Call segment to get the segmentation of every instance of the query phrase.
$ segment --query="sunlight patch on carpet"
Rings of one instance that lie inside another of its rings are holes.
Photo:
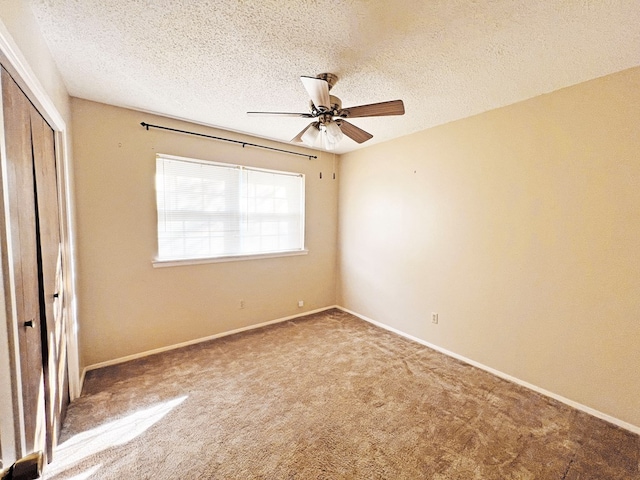
[[[48,468],[48,474],[53,475],[58,474],[89,457],[112,447],[122,445],[129,442],[143,433],[163,418],[176,407],[189,397],[181,396],[169,401],[161,403],[141,410],[114,421],[106,423],[90,430],[75,435],[66,441],[58,445],[55,452],[55,458]],[[79,480],[90,478],[91,474],[95,473],[100,465],[73,478]],[[87,472],[89,476],[84,476]]]
[[[83,472],[68,479],[69,480],[86,480],[92,478],[96,478],[92,476],[94,476],[102,466],[102,463],[99,464]]]

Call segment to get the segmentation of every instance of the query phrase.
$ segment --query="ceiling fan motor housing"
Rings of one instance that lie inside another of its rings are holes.
[[[339,116],[341,112],[342,108],[342,100],[335,96],[330,95],[330,102],[331,104],[329,110],[319,109],[313,103],[313,101],[310,101],[310,110],[313,116],[321,117],[326,115],[335,116]]]

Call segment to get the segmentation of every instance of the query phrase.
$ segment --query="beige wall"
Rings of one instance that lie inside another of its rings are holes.
[[[461,355],[640,427],[640,122],[640,68],[635,68],[503,108],[345,155],[340,159],[339,268],[338,304]],[[430,312],[439,312],[439,325],[431,324]]]
[[[317,160],[152,129],[148,131],[139,125],[142,121],[262,144],[269,142],[74,98],[72,102],[78,228],[80,320],[81,358],[84,366],[183,342],[335,304],[337,205],[337,181],[332,179],[334,156],[325,153]],[[303,256],[160,268],[152,268],[152,261],[157,252],[156,212],[154,182],[156,153],[161,153],[303,173],[306,177],[306,243],[309,253]],[[298,299],[305,302],[304,308],[297,308]],[[239,309],[240,299],[245,301],[245,309]],[[290,147],[271,143],[278,148]]]

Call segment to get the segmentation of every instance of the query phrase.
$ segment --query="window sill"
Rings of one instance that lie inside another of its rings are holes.
[[[268,258],[274,258],[307,255],[309,250],[305,249],[303,250],[299,250],[261,254],[241,255],[235,255],[219,257],[203,258],[178,259],[172,260],[154,260],[152,264],[154,268],[160,268],[187,265],[192,265],[216,263],[230,262],[252,260]]]

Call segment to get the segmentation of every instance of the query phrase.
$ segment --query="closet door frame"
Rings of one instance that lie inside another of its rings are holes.
[[[80,395],[82,383],[79,361],[77,334],[75,225],[72,186],[71,159],[69,153],[69,139],[67,126],[63,118],[6,30],[0,22],[0,62],[10,74],[42,116],[53,129],[57,169],[59,214],[61,226],[62,263],[65,274],[64,285],[65,290],[63,310],[67,327],[67,353],[69,380],[69,392],[71,401]],[[27,454],[25,447],[25,431],[23,419],[23,410],[17,344],[16,318],[7,318],[7,313],[14,315],[16,310],[6,303],[16,302],[11,297],[11,291],[5,291],[4,285],[10,273],[0,269],[0,344],[0,356],[5,355],[0,361],[0,444],[0,456],[6,465]],[[2,159],[6,158],[3,122],[0,122],[0,149]],[[3,228],[6,232],[6,209],[0,213],[0,219],[4,224]],[[0,166],[6,173],[6,164]]]

